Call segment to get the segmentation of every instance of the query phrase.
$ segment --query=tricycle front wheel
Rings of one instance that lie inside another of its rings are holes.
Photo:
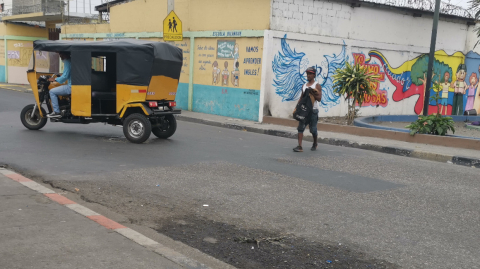
[[[31,130],[38,130],[42,128],[46,125],[47,121],[46,114],[47,116],[47,114],[43,108],[41,106],[40,108],[44,116],[43,118],[41,117],[39,112],[38,107],[33,104],[31,104],[23,108],[20,115],[22,124],[28,129]],[[35,107],[35,111],[32,110],[34,110]],[[32,114],[33,111],[33,115]]]
[[[177,126],[176,118],[172,115],[166,115],[164,119],[164,123],[160,126],[152,129],[153,134],[159,138],[166,139],[173,135],[175,133]]]
[[[140,144],[144,142],[148,139],[151,134],[152,129],[150,121],[143,115],[138,113],[135,113],[128,116],[125,120],[123,124],[123,129],[125,137],[131,142]]]

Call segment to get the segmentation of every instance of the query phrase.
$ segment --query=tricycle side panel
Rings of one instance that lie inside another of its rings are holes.
[[[143,102],[146,100],[147,92],[147,86],[140,86],[120,84],[117,84],[117,88],[116,103],[117,113],[120,113],[124,108],[127,104],[139,102]]]
[[[148,91],[146,99],[149,100],[164,100],[171,101],[175,100],[177,90],[179,81],[180,80],[172,78],[165,76],[159,75],[157,76],[152,76],[149,87],[148,86]]]
[[[77,116],[91,117],[91,86],[79,85],[72,85],[71,94],[71,111],[72,115]]]

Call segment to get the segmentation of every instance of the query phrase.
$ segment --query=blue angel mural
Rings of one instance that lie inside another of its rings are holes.
[[[276,93],[282,97],[282,101],[291,101],[298,100],[301,94],[301,88],[307,81],[305,71],[309,63],[303,52],[297,52],[291,49],[287,42],[287,34],[281,40],[282,51],[275,55],[272,65],[275,77],[273,86],[276,88]],[[332,54],[334,56],[324,55],[328,67],[325,76],[322,75],[322,68],[315,64],[317,71],[317,81],[322,85],[322,100],[320,104],[327,111],[332,107],[340,103],[340,96],[333,92],[333,75],[336,69],[344,67],[348,58],[346,55],[346,47],[344,43],[341,53],[338,55]]]

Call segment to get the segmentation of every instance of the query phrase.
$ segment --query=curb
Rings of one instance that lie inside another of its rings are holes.
[[[85,217],[99,224],[104,227],[117,233],[146,248],[181,266],[186,268],[205,269],[210,269],[210,268],[175,251],[133,230],[101,215],[73,201],[38,183],[19,174],[1,167],[0,168],[0,173],[14,181],[15,181],[35,191],[44,195],[53,201],[68,208]]]
[[[380,146],[372,144],[365,144],[342,139],[326,138],[318,137],[318,143],[367,150],[396,155],[400,156],[409,157],[439,162],[448,163],[476,168],[480,168],[480,159],[459,156],[445,155],[427,152],[404,148],[396,147]],[[224,123],[202,119],[188,117],[181,115],[176,115],[177,120],[208,125],[218,127],[246,131],[254,133],[269,135],[294,139],[297,139],[297,133],[295,132],[283,131],[271,129],[265,129],[239,125],[237,124]],[[313,138],[310,135],[303,138],[306,141],[313,142]]]
[[[28,86],[28,88],[24,88],[24,86],[22,85],[10,85],[0,84],[0,88],[14,91],[26,93],[33,93],[32,89]],[[11,87],[20,87],[25,89],[21,90],[23,89],[16,89]]]

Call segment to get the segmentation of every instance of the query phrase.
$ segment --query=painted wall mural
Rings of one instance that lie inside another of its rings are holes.
[[[317,80],[322,86],[323,99],[321,105],[324,109],[324,116],[343,116],[346,112],[343,106],[340,110],[342,98],[333,92],[333,85],[332,76],[337,68],[344,68],[346,61],[366,66],[371,72],[380,75],[379,82],[372,85],[378,95],[367,99],[361,111],[371,115],[376,114],[422,114],[424,109],[428,109],[428,114],[437,113],[449,115],[480,114],[480,55],[474,52],[470,52],[465,55],[459,51],[449,56],[444,50],[436,51],[435,56],[431,87],[426,86],[427,67],[429,58],[428,54],[422,54],[409,60],[402,61],[400,65],[392,66],[382,52],[375,50],[371,50],[367,53],[362,52],[363,48],[347,48],[344,42],[343,46],[336,45],[337,50],[341,50],[339,54],[331,53],[335,50],[331,45],[288,40],[286,34],[280,41],[281,45],[272,62],[273,80],[272,86],[274,87],[276,96],[281,98],[281,102],[288,103],[284,107],[289,110],[292,106],[289,102],[299,99],[301,86],[306,82],[306,76],[304,72],[308,66],[317,66]],[[437,95],[433,88],[433,82],[437,82],[441,85],[439,95],[439,109],[433,99],[429,103],[428,108],[424,108],[425,89],[430,90],[430,96]],[[389,51],[389,55],[393,55],[397,58],[403,59],[411,53]],[[316,56],[317,60],[320,52],[325,60],[320,64],[312,60]],[[290,44],[296,44],[303,50],[312,52],[308,54],[295,48]],[[276,113],[281,116],[291,114],[287,113]],[[274,105],[274,110],[278,109],[279,105]],[[313,50],[314,45],[319,52]],[[321,53],[322,49],[328,53]],[[334,112],[330,111],[335,107]]]
[[[222,36],[221,38],[196,38],[194,51],[195,55],[193,86],[193,100],[192,107],[193,111],[257,121],[259,112],[261,73],[263,46],[263,38],[226,38]]]
[[[322,72],[323,68],[316,63],[311,63],[304,53],[291,49],[287,42],[287,36],[285,35],[281,42],[282,51],[275,56],[272,66],[275,75],[274,84],[277,94],[282,97],[282,101],[291,101],[298,100],[301,94],[301,88],[307,81],[305,70],[309,66],[315,66],[317,70],[317,79],[322,80],[322,100],[320,105],[327,111],[333,106],[338,105],[341,97],[333,93],[333,81],[332,77],[336,69],[344,67],[348,58],[346,55],[346,46],[343,46],[341,52],[337,55],[333,54],[332,56],[324,55],[328,71],[324,76]]]

